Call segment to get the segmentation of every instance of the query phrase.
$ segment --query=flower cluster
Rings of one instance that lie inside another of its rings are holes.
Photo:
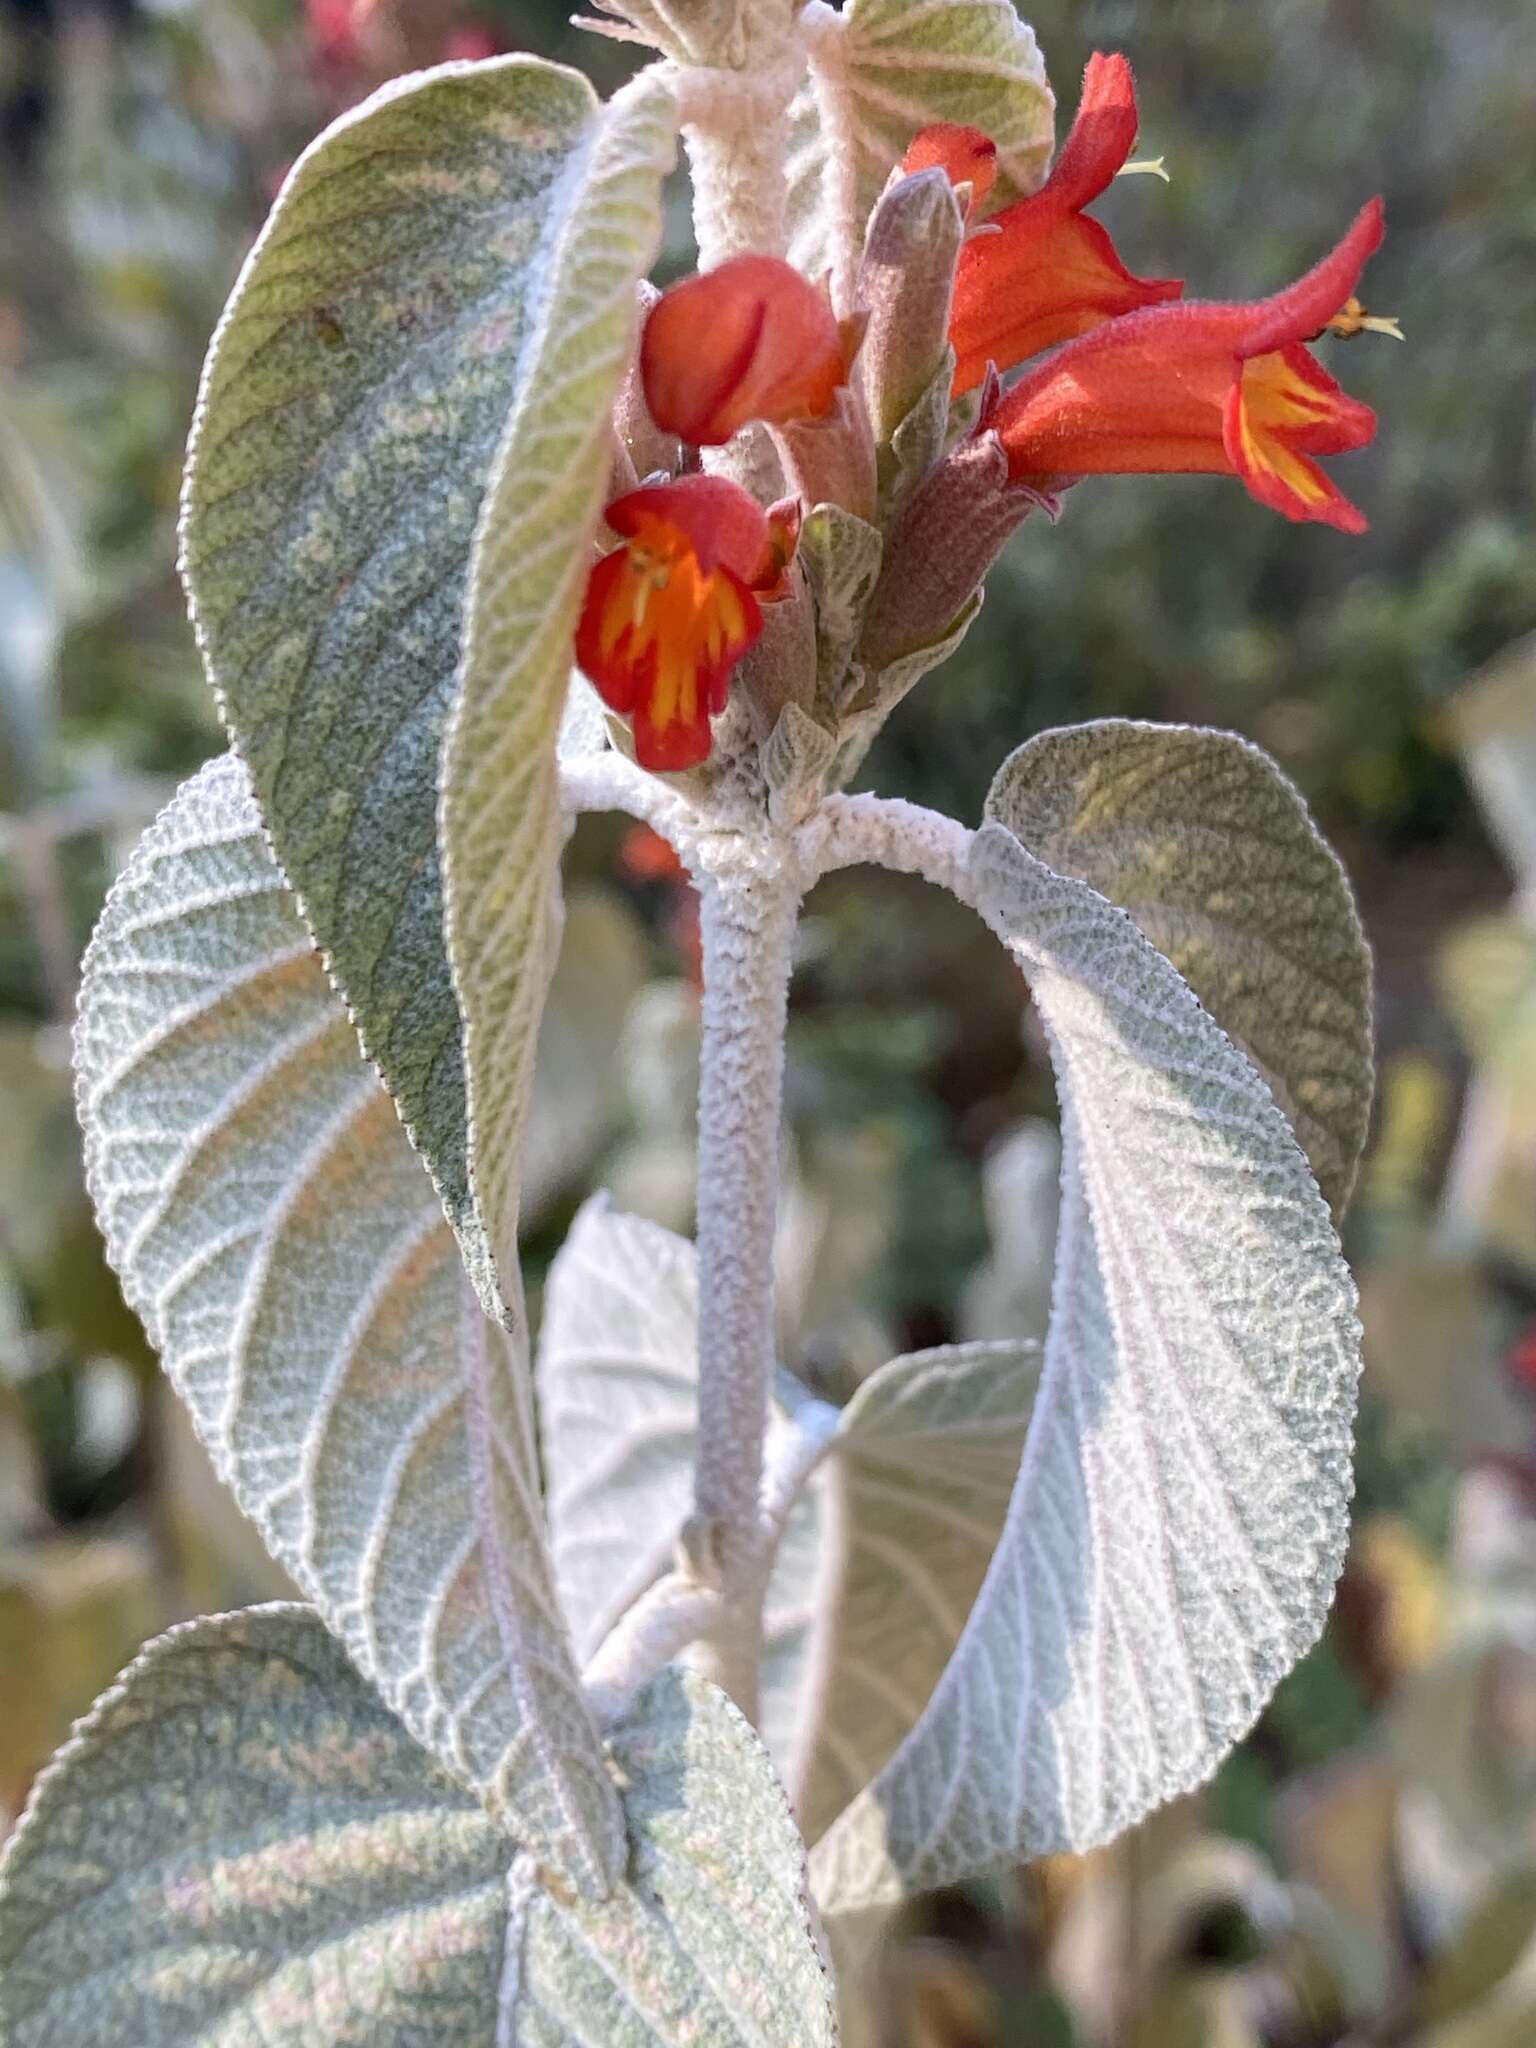
[[[577,637],[577,659],[611,709],[630,720],[635,756],[646,768],[677,771],[705,762],[734,671],[764,633],[763,607],[791,595],[800,515],[823,501],[885,528],[885,566],[865,641],[876,665],[937,634],[974,591],[1006,535],[1033,505],[1055,510],[1061,491],[1087,475],[1195,472],[1235,475],[1258,501],[1290,518],[1361,532],[1367,521],[1316,460],[1366,446],[1376,430],[1372,410],[1343,392],[1309,347],[1323,332],[1396,331],[1364,311],[1354,291],[1384,231],[1381,200],[1365,205],[1334,250],[1287,290],[1250,304],[1186,301],[1181,280],[1138,278],[1126,268],[1105,228],[1085,211],[1126,167],[1139,125],[1132,73],[1123,56],[1093,56],[1074,125],[1042,187],[992,213],[997,152],[980,130],[944,123],[916,135],[872,219],[854,304],[845,308],[775,255],[742,254],[655,297],[644,320],[626,456],[637,488],[620,491],[604,515],[618,546],[594,566]],[[953,353],[949,428],[930,468],[896,503],[884,489],[894,428],[942,360],[919,360],[928,346],[903,278],[948,308],[933,338]],[[789,496],[765,509],[744,483],[750,436],[764,437]],[[956,224],[950,245],[921,226],[936,197]],[[660,474],[637,473],[639,441],[663,453]]]

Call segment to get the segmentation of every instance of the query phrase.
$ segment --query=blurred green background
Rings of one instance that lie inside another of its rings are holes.
[[[1380,441],[1343,478],[1373,523],[1363,540],[1286,524],[1219,481],[1095,481],[1015,540],[962,654],[907,700],[868,765],[867,782],[974,817],[996,761],[1041,727],[1108,712],[1232,725],[1267,746],[1303,787],[1352,871],[1377,954],[1381,1085],[1372,1150],[1345,1232],[1360,1281],[1368,1351],[1354,1548],[1329,1634],[1211,1786],[1110,1851],[922,1902],[868,1985],[873,2037],[900,2048],[1525,2048],[1536,2039],[1536,548],[1536,9],[1523,0],[1041,0],[1032,13],[1066,117],[1091,48],[1126,49],[1141,86],[1144,153],[1166,155],[1172,183],[1121,182],[1100,208],[1135,271],[1184,275],[1199,295],[1257,294],[1304,268],[1374,189],[1387,194],[1390,240],[1368,277],[1371,307],[1400,315],[1409,339],[1331,345],[1332,367],[1382,414]],[[173,574],[177,476],[202,348],[284,167],[327,119],[391,74],[446,55],[525,47],[620,78],[630,54],[571,29],[553,0],[163,0],[0,0],[0,1830],[50,1747],[143,1638],[184,1614],[264,1596],[281,1585],[208,1472],[102,1262],[83,1190],[66,1049],[79,956],[109,880],[160,801],[220,740]],[[782,1245],[785,1355],[834,1395],[900,1347],[1041,1326],[1048,1283],[1055,1159],[1050,1076],[1012,969],[965,913],[914,884],[864,874],[824,885],[810,903],[792,1018],[790,1175]],[[573,848],[573,906],[530,1141],[528,1261],[537,1276],[591,1186],[680,1229],[691,1220],[688,1108],[696,1023],[690,901],[653,841],[589,822]],[[677,194],[666,265],[688,262],[686,211]]]

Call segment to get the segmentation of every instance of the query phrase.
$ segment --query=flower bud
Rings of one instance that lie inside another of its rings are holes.
[[[846,382],[854,340],[838,321],[825,294],[779,258],[744,254],[670,288],[650,311],[641,337],[640,365],[645,395],[656,424],[695,446],[722,446],[751,421],[777,425],[823,417],[832,409],[838,389]]]
[[[940,639],[979,586],[1009,536],[1031,510],[1040,509],[1055,517],[1056,501],[1039,490],[1009,482],[1007,455],[994,433],[984,431],[959,444],[909,496],[887,537],[881,572],[861,638],[859,657],[866,668],[876,672]]]
[[[871,217],[856,289],[856,302],[869,316],[858,368],[876,442],[885,445],[930,383],[947,347],[955,269],[964,235],[964,225],[954,189],[944,168],[937,165],[891,183]]]

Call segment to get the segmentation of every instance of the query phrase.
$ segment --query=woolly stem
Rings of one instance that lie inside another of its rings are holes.
[[[798,882],[784,863],[769,857],[700,871],[703,1004],[698,1131],[699,1434],[694,1521],[684,1537],[697,1573],[720,1587],[720,1619],[705,1641],[701,1663],[755,1723],[758,1705],[762,1604],[760,1501],[769,1398],[776,1362],[773,1256],[777,1206],[784,1039],[792,948],[799,903]]]
[[[678,67],[674,73],[693,193],[693,218],[701,271],[744,252],[783,255],[787,238],[785,195],[789,105],[803,71],[804,57],[785,10],[786,40],[779,52],[756,51],[750,64],[741,68]]]
[[[719,1594],[698,1584],[686,1573],[674,1571],[650,1586],[612,1629],[583,1671],[583,1690],[589,1709],[604,1728],[623,1718],[638,1691],[682,1650],[703,1635],[719,1616]]]
[[[871,864],[922,877],[974,908],[974,894],[968,874],[972,833],[949,816],[903,800],[861,794],[829,796],[796,834],[795,849],[806,888],[824,874],[853,865]]]

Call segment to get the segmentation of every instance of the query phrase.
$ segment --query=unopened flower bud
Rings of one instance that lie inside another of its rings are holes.
[[[779,258],[746,253],[668,289],[649,312],[641,335],[640,368],[647,402],[657,423],[695,446],[721,446],[753,420],[774,425],[826,416],[845,381],[856,338],[838,321],[825,294]]]
[[[868,325],[857,366],[876,441],[884,446],[921,396],[935,374],[947,345],[955,268],[965,231],[956,193],[944,168],[935,166],[892,183],[871,217],[857,285],[857,303],[868,313]]]
[[[862,634],[858,658],[874,672],[941,639],[980,584],[1009,536],[1031,510],[1042,509],[1054,517],[1057,504],[1044,492],[1009,481],[1007,456],[995,433],[985,431],[957,445],[909,496],[887,537],[881,573]]]

